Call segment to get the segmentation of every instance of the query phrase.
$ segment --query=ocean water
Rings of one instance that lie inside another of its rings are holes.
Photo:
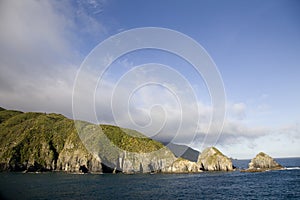
[[[84,174],[48,173],[42,173],[38,174],[30,173],[25,174],[21,173],[0,173],[0,199],[300,199],[300,158],[291,158],[287,159],[275,159],[281,164],[288,168],[284,170],[270,171],[259,173],[243,173],[238,171],[230,172],[206,172],[198,174],[137,174],[133,175],[113,174]],[[249,160],[235,160],[234,164],[241,168],[246,168]]]

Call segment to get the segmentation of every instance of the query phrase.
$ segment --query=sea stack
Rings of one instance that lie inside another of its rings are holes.
[[[268,155],[262,152],[260,152],[260,153],[256,155],[256,157],[252,159],[248,166],[250,167],[246,170],[244,171],[249,172],[260,172],[270,170],[274,170],[283,169],[283,167],[279,164],[271,157]]]
[[[204,171],[232,171],[234,167],[233,167],[231,159],[221,153],[217,148],[213,147],[208,147],[210,148],[207,148],[199,155],[197,163],[200,169]]]

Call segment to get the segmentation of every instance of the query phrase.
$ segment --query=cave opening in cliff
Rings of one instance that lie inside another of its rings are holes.
[[[102,168],[102,172],[105,173],[119,173],[122,171],[115,169],[117,168],[113,168],[106,165],[102,163],[101,164]]]

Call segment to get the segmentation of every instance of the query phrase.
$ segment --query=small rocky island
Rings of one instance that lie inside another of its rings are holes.
[[[249,166],[248,169],[244,170],[241,171],[243,172],[262,172],[272,170],[276,170],[283,169],[283,166],[282,166],[276,162],[273,158],[266,154],[262,152],[260,152],[260,153],[256,155],[256,157],[252,159],[248,166]]]

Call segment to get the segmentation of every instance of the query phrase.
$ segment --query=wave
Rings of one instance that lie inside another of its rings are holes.
[[[300,168],[300,167],[286,167],[285,170],[299,170]]]

